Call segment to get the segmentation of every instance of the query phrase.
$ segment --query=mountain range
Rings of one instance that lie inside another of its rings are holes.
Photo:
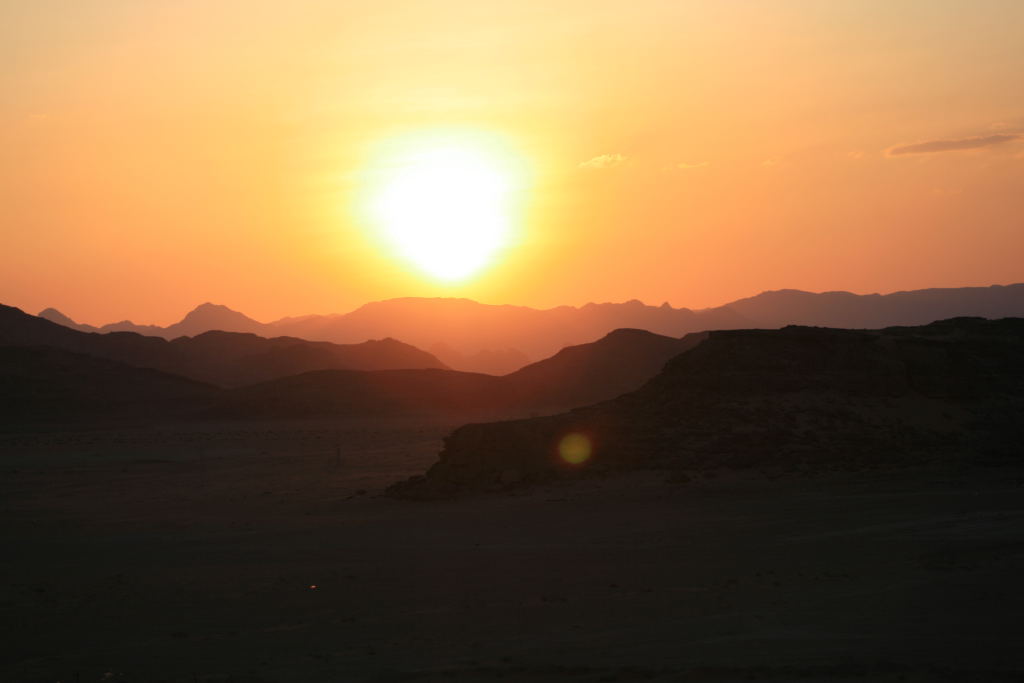
[[[129,332],[91,333],[76,331],[6,306],[0,308],[0,402],[9,408],[6,418],[51,420],[77,416],[121,419],[142,415],[173,417],[285,418],[323,416],[442,414],[453,416],[516,416],[562,410],[611,398],[640,386],[671,357],[697,344],[704,335],[695,333],[679,340],[641,330],[619,329],[592,343],[568,347],[552,357],[503,376],[449,370],[429,354],[391,339],[344,346],[289,338],[266,339],[250,334],[214,331],[170,341]]]
[[[68,414],[106,405],[111,414],[129,414],[132,407],[154,406],[172,416],[287,417],[338,415],[446,413],[479,417],[518,417],[590,405],[632,392],[660,371],[667,361],[703,343],[710,333],[703,331],[666,335],[643,329],[603,329],[622,320],[645,320],[649,327],[679,329],[718,319],[726,328],[754,318],[764,328],[784,320],[862,327],[877,319],[912,322],[951,311],[966,311],[993,317],[1024,311],[1024,284],[981,288],[921,290],[884,296],[841,293],[769,292],[716,309],[698,312],[633,302],[540,310],[509,306],[490,306],[462,299],[399,299],[369,304],[345,316],[315,316],[263,324],[220,305],[204,304],[174,325],[158,330],[174,339],[125,331],[88,331],[52,309],[45,311],[50,320],[0,305],[0,369],[11,416],[22,414]],[[554,340],[589,334],[584,343],[561,346],[549,357],[500,376],[454,369],[432,354],[393,338],[367,340],[365,336],[388,328],[441,339],[434,344],[463,359],[488,356],[519,365],[526,354],[495,336],[505,330],[518,345],[536,352]],[[310,334],[361,340],[354,343],[311,341],[291,336],[262,337],[251,331],[206,330],[212,326],[261,331],[303,328]],[[470,355],[444,345],[458,339],[466,346],[487,345]],[[746,343],[755,344],[763,337],[751,336]]]
[[[285,318],[264,324],[227,307],[205,303],[189,313],[180,321],[164,328],[122,321],[98,328],[79,324],[51,307],[41,312],[40,317],[85,332],[131,331],[170,339],[215,330],[257,334],[266,337],[290,336],[308,340],[348,344],[390,337],[432,352],[442,363],[457,370],[502,375],[523,367],[532,360],[546,358],[565,347],[591,341],[619,328],[636,328],[671,337],[713,329],[775,329],[791,324],[859,329],[877,329],[895,325],[922,325],[936,320],[963,316],[998,317],[1024,316],[1024,283],[1001,286],[927,289],[893,293],[860,295],[847,292],[814,293],[791,289],[766,292],[717,307],[699,310],[649,305],[636,301],[538,309],[521,306],[484,304],[466,299],[440,298],[401,298],[369,303],[349,313]]]

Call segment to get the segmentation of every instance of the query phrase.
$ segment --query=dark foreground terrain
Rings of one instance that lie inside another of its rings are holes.
[[[892,469],[795,473],[694,471],[685,476],[652,469],[432,502],[412,502],[377,496],[389,483],[425,471],[453,425],[394,420],[375,422],[220,423],[97,431],[0,434],[0,504],[3,510],[1,681],[337,682],[342,681],[1016,681],[1024,671],[1021,643],[1024,603],[1024,469],[1006,462],[988,467],[956,460]]]

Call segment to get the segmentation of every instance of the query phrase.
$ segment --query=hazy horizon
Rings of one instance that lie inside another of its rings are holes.
[[[309,312],[292,312],[266,318],[261,318],[240,307],[217,301],[207,300],[196,303],[185,308],[180,315],[172,316],[165,320],[153,321],[139,317],[125,317],[117,319],[92,321],[78,318],[74,313],[59,306],[50,304],[35,310],[27,309],[9,301],[0,301],[0,304],[13,305],[32,315],[37,315],[45,309],[54,309],[78,323],[98,327],[127,320],[139,325],[151,325],[163,327],[179,322],[187,315],[201,306],[209,304],[225,307],[248,317],[262,324],[269,324],[283,319],[316,316],[343,315],[359,309],[366,305],[396,299],[437,298],[463,299],[489,306],[510,306],[546,310],[563,306],[578,308],[591,304],[621,304],[633,301],[640,301],[643,305],[656,307],[667,303],[675,309],[687,309],[698,311],[717,308],[739,300],[753,297],[766,293],[780,291],[801,291],[813,294],[847,293],[859,296],[888,295],[911,291],[905,289],[881,292],[851,292],[847,290],[825,290],[814,292],[793,287],[782,287],[774,290],[762,290],[709,306],[698,307],[677,304],[665,301],[659,302],[628,299],[613,301],[586,301],[578,303],[565,303],[552,306],[535,306],[514,302],[498,302],[482,301],[471,297],[441,296],[429,297],[412,295],[389,297],[385,299],[370,300],[346,309]],[[919,289],[943,289],[1005,287],[1021,283],[1015,282],[952,286],[938,285]]]

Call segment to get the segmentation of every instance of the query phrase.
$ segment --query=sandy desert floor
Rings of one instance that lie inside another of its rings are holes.
[[[385,485],[426,469],[451,425],[394,420],[371,423],[214,424],[56,433],[0,432],[0,507],[2,511],[2,682],[95,682],[560,681],[1015,681],[1024,674],[1024,469],[964,468],[802,475],[726,474],[673,484],[657,472],[552,485],[466,500],[419,503],[379,497]]]

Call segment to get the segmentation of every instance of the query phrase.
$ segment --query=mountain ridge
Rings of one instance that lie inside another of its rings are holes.
[[[794,324],[855,329],[876,329],[896,325],[920,325],[937,320],[962,316],[1004,317],[1024,315],[1024,283],[981,287],[937,288],[866,294],[841,291],[812,292],[796,289],[770,290],[708,309],[675,308],[665,303],[655,307],[634,299],[619,303],[588,303],[581,306],[560,306],[542,309],[512,304],[485,304],[467,298],[403,297],[369,302],[347,313],[287,317],[264,324],[228,307],[209,303],[197,307],[178,322],[164,328],[122,322],[83,331],[136,331],[143,334],[173,338],[183,332],[197,333],[202,326],[218,325],[223,331],[256,333],[265,336],[291,336],[309,340],[349,344],[376,338],[393,337],[423,349],[436,350],[441,361],[455,369],[501,375],[522,367],[530,361],[546,358],[566,347],[586,342],[618,328],[637,328],[672,337],[712,329],[772,329]],[[58,311],[47,309],[76,324]]]

